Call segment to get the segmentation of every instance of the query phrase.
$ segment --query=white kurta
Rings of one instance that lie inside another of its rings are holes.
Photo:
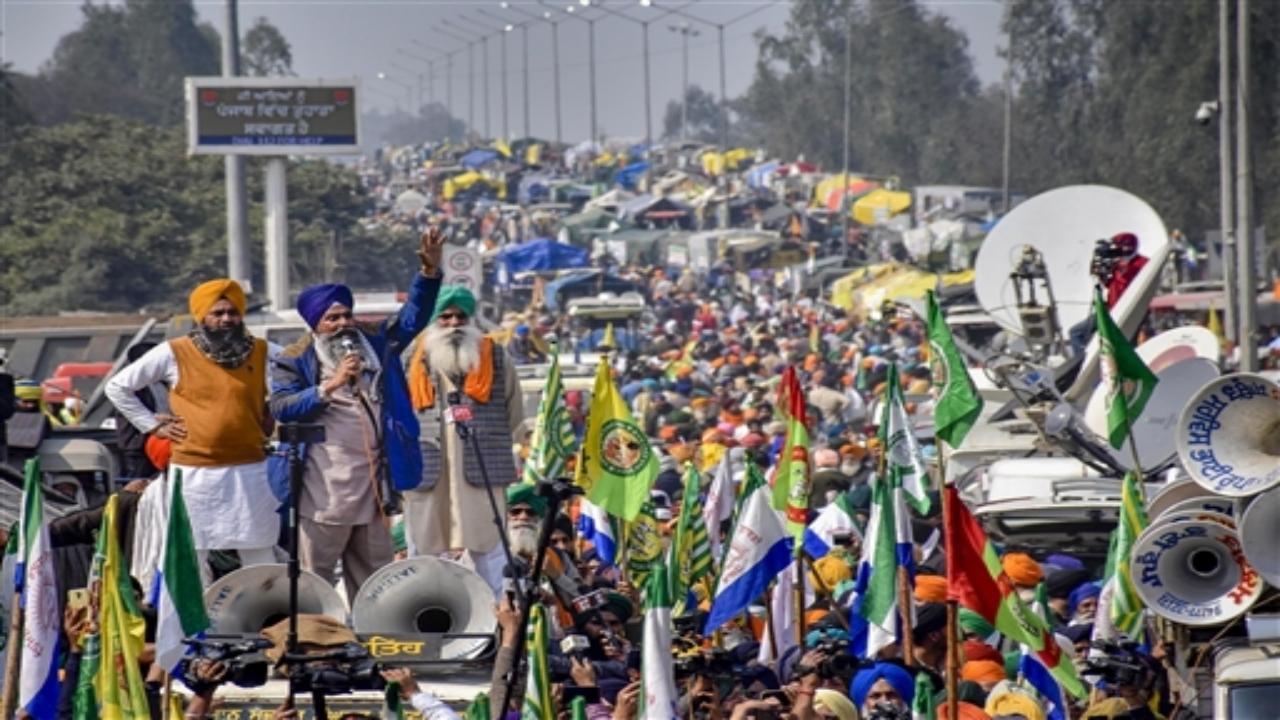
[[[270,547],[277,542],[279,531],[279,517],[275,511],[278,503],[269,489],[266,460],[239,465],[214,467],[171,466],[182,471],[183,495],[189,515],[197,550],[226,550]],[[140,432],[149,433],[161,424],[154,413],[139,401],[133,393],[152,383],[163,382],[170,388],[176,387],[179,377],[178,365],[169,343],[162,343],[112,377],[105,392],[115,406]],[[279,346],[268,344],[268,359],[274,359],[279,353]]]

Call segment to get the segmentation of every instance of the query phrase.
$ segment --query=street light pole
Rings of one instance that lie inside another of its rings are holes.
[[[589,99],[590,141],[594,143],[597,138],[597,107],[595,53],[594,30],[595,18],[587,18],[574,15],[575,7],[571,5],[566,7],[566,12],[573,16],[586,22],[588,27],[588,60],[589,82]]]
[[[689,89],[688,62],[688,40],[691,35],[696,36],[700,33],[692,28],[687,20],[679,25],[671,25],[668,29],[681,35],[682,43],[682,91],[680,104],[681,112],[681,123],[680,138],[682,142],[687,140],[687,108]]]
[[[252,265],[248,240],[247,197],[245,178],[245,159],[243,155],[229,154],[224,159],[227,236],[227,273],[230,278],[245,285],[252,285]],[[222,42],[222,75],[231,77],[240,75],[238,16],[236,0],[225,0],[225,24]]]
[[[1252,176],[1250,152],[1250,33],[1249,0],[1237,0],[1237,68],[1236,193],[1237,207],[1239,287],[1239,322],[1238,343],[1240,358],[1239,370],[1243,372],[1256,372],[1258,368],[1256,315],[1257,295],[1252,209]]]
[[[522,59],[523,65],[522,69],[523,81],[522,101],[523,103],[523,123],[524,137],[531,137],[530,126],[530,108],[529,91],[530,87],[529,78],[529,57],[528,52],[529,48],[528,33],[529,28],[527,23],[521,23],[522,37]]]
[[[1219,0],[1219,84],[1218,99],[1220,186],[1221,257],[1223,278],[1223,298],[1224,328],[1227,339],[1235,343],[1238,337],[1235,306],[1237,301],[1234,179],[1232,135],[1233,129],[1232,112],[1230,20],[1230,0]]]
[[[676,14],[682,17],[716,29],[718,38],[719,68],[719,101],[720,111],[719,136],[721,148],[728,149],[727,129],[728,125],[728,112],[726,79],[725,29],[761,11],[769,8],[769,4],[760,4],[759,6],[727,21],[722,23],[714,23],[676,8],[668,10],[668,14]]]

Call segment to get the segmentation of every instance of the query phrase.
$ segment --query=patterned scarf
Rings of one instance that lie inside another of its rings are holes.
[[[241,324],[236,330],[211,332],[203,325],[199,325],[188,333],[198,350],[221,367],[233,369],[241,365],[249,356],[253,350],[255,340]]]

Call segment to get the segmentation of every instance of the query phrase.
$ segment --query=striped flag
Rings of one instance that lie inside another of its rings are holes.
[[[192,530],[182,491],[182,471],[174,468],[169,489],[170,494],[168,519],[163,544],[164,551],[161,566],[156,576],[150,602],[157,612],[155,639],[156,659],[162,668],[171,674],[175,671],[185,652],[184,638],[202,635],[211,625],[204,606],[202,584]]]
[[[643,635],[641,669],[643,689],[638,717],[647,720],[673,720],[678,717],[677,708],[678,692],[675,685],[674,668],[671,654],[672,642],[672,590],[667,568],[659,563],[654,569],[645,588]]]
[[[875,479],[872,486],[872,502],[855,583],[856,598],[850,631],[852,649],[857,657],[872,658],[883,648],[898,641],[900,634],[899,609],[897,588],[899,567],[905,567],[910,575],[914,565],[913,548],[909,518],[901,489],[888,477]]]
[[[909,504],[921,515],[928,515],[930,508],[928,492],[932,489],[932,483],[924,464],[919,443],[909,416],[905,409],[896,364],[890,364],[887,380],[887,387],[880,425],[877,434],[885,450],[885,468],[893,487],[902,489]]]
[[[1144,606],[1132,578],[1129,560],[1134,543],[1149,524],[1137,479],[1132,471],[1125,475],[1122,487],[1121,514],[1107,560],[1106,569],[1107,584],[1112,586],[1109,617],[1116,630],[1133,639],[1139,639],[1143,625]]]
[[[575,439],[571,421],[565,405],[562,380],[557,353],[553,353],[530,442],[530,453],[523,467],[523,481],[529,483],[553,480],[560,477],[573,450]]]
[[[100,627],[97,627],[82,640],[82,651],[77,682],[73,697],[72,716],[74,720],[96,720],[99,716],[99,704],[95,688],[96,679],[101,662],[101,638]],[[90,567],[87,584],[90,591],[90,607],[99,607],[101,602],[102,582],[102,573],[106,555],[106,533],[100,528],[96,540],[94,553]]]
[[[754,600],[764,593],[770,582],[792,562],[793,538],[788,535],[779,514],[772,508],[768,489],[760,475],[749,465],[742,509],[737,519],[729,547],[725,554],[713,601],[703,634],[709,634],[724,623],[741,613]]]
[[[788,531],[793,535],[798,552],[807,521],[810,487],[810,469],[808,424],[805,395],[794,367],[788,366],[782,375],[778,390],[776,407],[781,419],[786,425],[785,441],[775,468],[772,502],[774,507],[784,513]]]
[[[983,400],[973,383],[962,356],[946,323],[933,291],[928,291],[926,298],[927,309],[926,320],[929,349],[929,359],[933,389],[936,400],[934,419],[936,436],[946,442],[953,448],[958,447],[980,415],[983,407]]]
[[[40,479],[39,459],[26,460],[22,513],[18,528],[18,562],[15,580],[24,614],[20,648],[20,670],[18,692],[18,707],[35,720],[46,720],[55,718],[60,687],[59,670],[60,638],[62,619],[59,609],[55,564],[48,528],[44,520],[44,502]]]
[[[1040,695],[1046,708],[1046,720],[1069,720],[1067,700],[1061,686],[1037,655],[1022,643],[1018,672],[1031,687]],[[1049,605],[1046,583],[1042,581],[1037,587],[1033,610],[1050,628],[1054,623]],[[1065,652],[1071,647],[1068,639],[1055,634],[1053,638],[1061,644],[1066,643]]]
[[[545,608],[540,604],[534,604],[530,611],[529,623],[526,642],[528,666],[524,699],[521,712],[521,720],[556,720],[556,710],[552,696],[548,660],[549,645],[548,622]]]
[[[849,501],[847,493],[840,493],[834,501],[823,508],[815,519],[805,530],[803,543],[805,552],[815,560],[828,554],[834,545],[834,536],[838,533],[848,532],[860,537],[861,535],[854,520],[854,510]]]
[[[698,472],[691,463],[686,463],[684,487],[676,532],[669,549],[669,558],[673,595],[678,610],[684,609],[686,594],[698,581],[710,575],[712,567],[707,528],[701,512],[699,500],[700,480]]]
[[[582,497],[579,501],[579,508],[578,529],[582,538],[587,541],[591,542],[602,562],[608,565],[613,566],[617,564],[617,553],[618,547],[617,534],[613,518],[601,508]]]
[[[1063,653],[1043,619],[1027,608],[1012,587],[1012,583],[1004,573],[999,556],[978,522],[961,500],[955,487],[948,485],[944,490],[943,502],[948,588],[948,598],[975,612],[1011,640],[1028,646],[1066,691],[1076,697],[1084,698],[1085,692],[1071,657]]]
[[[7,542],[0,560],[0,667],[6,667],[5,660],[11,645],[9,641],[9,622],[11,615],[11,610],[17,586],[16,575],[18,560],[18,535],[16,522],[10,530]]]
[[[708,532],[708,537],[713,558],[718,560],[722,557],[721,544],[721,528],[725,520],[732,519],[735,505],[735,497],[732,468],[731,453],[727,451],[723,454],[714,474],[703,509],[703,519]]]
[[[117,528],[118,496],[113,494],[108,500],[103,516],[101,535],[105,537],[105,546],[99,614],[99,628],[101,635],[101,658],[95,678],[94,687],[103,720],[150,720],[150,712],[138,660],[144,644],[145,622],[137,603],[119,545]]]

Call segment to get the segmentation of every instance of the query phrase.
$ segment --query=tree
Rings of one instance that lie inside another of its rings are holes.
[[[33,112],[42,124],[64,122],[78,113],[105,113],[138,119],[157,125],[176,125],[184,119],[183,86],[186,75],[216,75],[218,68],[218,46],[211,39],[209,26],[197,26],[192,0],[169,0],[162,2],[127,0],[123,6],[86,4],[82,8],[84,19],[79,29],[61,37],[52,57],[40,72],[28,94]]]
[[[33,118],[28,108],[24,97],[14,81],[14,74],[10,69],[10,63],[0,63],[0,144],[7,144],[14,141],[19,128],[32,122]]]
[[[683,130],[684,136],[691,140],[706,143],[718,143],[720,139],[722,109],[717,98],[697,85],[690,85],[684,100],[689,109],[685,121],[687,128],[682,128],[682,103],[678,100],[673,100],[668,103],[664,114],[663,127],[663,138],[669,140],[681,139]]]
[[[251,76],[293,76],[291,46],[279,30],[264,17],[259,17],[245,35],[242,44],[242,73]]]

